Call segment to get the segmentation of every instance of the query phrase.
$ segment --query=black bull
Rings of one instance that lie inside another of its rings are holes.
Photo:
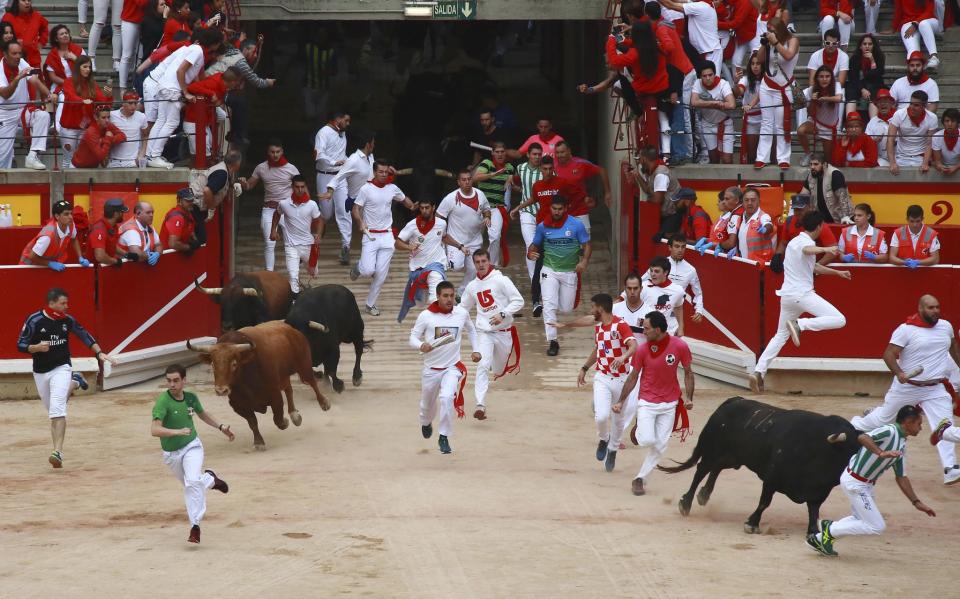
[[[303,333],[309,344],[314,368],[323,365],[324,375],[330,378],[332,386],[337,393],[342,392],[344,385],[342,380],[337,377],[337,370],[340,357],[340,343],[350,343],[354,345],[356,358],[352,376],[353,386],[359,386],[362,380],[361,357],[364,350],[371,347],[373,340],[363,340],[364,323],[354,295],[349,289],[340,285],[328,284],[303,291],[291,309],[285,322]]]
[[[782,493],[796,503],[806,503],[808,510],[808,534],[817,532],[819,509],[839,480],[850,458],[860,447],[857,437],[860,433],[846,420],[838,416],[826,416],[802,410],[787,410],[739,397],[733,397],[721,404],[707,421],[691,457],[676,466],[658,468],[669,473],[675,473],[697,466],[691,486],[679,501],[679,512],[685,516],[689,514],[695,490],[708,474],[706,483],[697,495],[698,504],[705,505],[708,501],[720,472],[725,469],[745,466],[756,474],[763,482],[759,505],[744,524],[745,532],[758,534],[761,515],[770,504],[775,492]]]

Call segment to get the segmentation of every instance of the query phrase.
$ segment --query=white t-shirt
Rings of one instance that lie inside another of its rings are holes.
[[[337,175],[327,183],[327,190],[334,189],[345,182],[347,186],[348,197],[356,199],[361,189],[373,176],[373,170],[372,166],[375,160],[373,154],[366,155],[358,148],[339,169]]]
[[[485,228],[483,221],[483,213],[490,210],[490,206],[483,192],[475,188],[471,191],[476,195],[462,196],[468,199],[479,197],[477,211],[457,199],[461,194],[459,189],[455,190],[447,195],[441,202],[437,209],[437,216],[447,220],[447,233],[458,242],[470,247],[476,248],[482,246],[482,233]]]
[[[705,91],[713,101],[722,101],[733,93],[729,84],[725,79],[720,79],[717,85],[712,89],[705,88],[701,80],[697,78],[692,87],[692,95],[699,97]],[[712,108],[697,108],[701,115],[702,119],[707,123],[717,124],[732,117],[725,111]]]
[[[738,234],[738,250],[740,257],[746,258],[748,255],[748,239],[747,230],[751,222],[759,220],[760,226],[766,225],[773,226],[772,218],[760,209],[759,209],[747,219],[739,218],[739,226],[736,231]],[[772,241],[774,248],[776,245],[776,234],[774,234]]]
[[[644,317],[646,313],[642,311],[643,303],[634,310],[631,310],[626,300],[613,303],[612,314],[624,320],[631,328],[635,333],[639,333],[642,329]],[[641,336],[637,336],[637,342],[645,342],[645,338]],[[646,284],[644,281],[642,284]]]
[[[160,64],[164,66],[162,76],[153,78],[158,82],[158,90],[163,89],[179,90],[180,86],[177,76],[177,71],[184,62],[189,62],[192,66],[186,71],[184,79],[187,84],[194,82],[204,65],[204,55],[202,47],[198,44],[194,44],[177,49]]]
[[[422,342],[431,343],[440,338],[451,334],[455,341],[437,347],[432,351],[423,355],[424,369],[447,368],[455,365],[461,358],[461,345],[463,332],[466,331],[473,351],[477,351],[476,329],[467,310],[458,305],[453,307],[450,313],[433,312],[428,309],[423,310],[419,315],[409,337],[409,346],[418,350]]]
[[[314,151],[316,170],[336,173],[342,165],[335,165],[339,161],[345,161],[347,142],[345,132],[339,131],[329,124],[321,128],[316,134]]]
[[[889,90],[891,95],[898,103],[898,108],[902,108],[909,105],[912,93],[919,90],[926,92],[928,96],[928,102],[939,103],[939,88],[937,83],[933,78],[928,78],[925,82],[915,85],[911,85],[907,77],[905,76],[896,80],[891,86]]]
[[[914,125],[908,114],[907,108],[900,108],[890,120],[890,124],[899,128],[899,133],[896,142],[896,159],[922,155],[926,150],[931,142],[930,136],[937,128],[938,124],[937,117],[929,111],[925,111],[925,117],[919,126]]]
[[[918,233],[913,233],[908,226],[907,230],[910,234],[911,238],[911,244],[914,250],[915,249],[920,236],[924,229],[922,228]],[[939,235],[931,241],[930,250],[931,254],[940,250],[941,244],[940,246]],[[891,237],[890,246],[893,247],[899,247],[899,237],[894,233]]]
[[[818,104],[816,112],[816,121],[808,106],[807,113],[809,122],[812,122],[821,127],[835,127],[839,126],[841,114],[841,110],[844,105],[843,100],[839,103],[831,103],[823,102]],[[844,97],[843,89],[839,83],[835,81],[835,87],[832,95]],[[809,103],[811,99],[813,88],[808,87],[802,91]]]
[[[668,327],[667,333],[673,334],[678,330],[679,323],[674,313],[674,309],[683,305],[685,298],[684,290],[675,283],[671,281],[669,285],[665,287],[656,286],[648,282],[643,283],[640,297],[643,304],[640,310],[641,316],[653,311],[659,311],[665,316]]]
[[[906,373],[910,373],[918,367],[923,365],[924,371],[915,378],[921,381],[934,380],[947,377],[948,371],[955,367],[949,351],[955,333],[949,321],[941,319],[933,327],[925,328],[901,323],[893,333],[889,342],[902,348],[898,361],[901,369]],[[947,394],[942,385],[924,387],[901,383],[894,377],[889,391],[926,399]]]
[[[40,236],[33,246],[32,251],[39,256],[42,256],[45,251],[49,248],[50,241],[47,236]],[[72,226],[65,232],[60,229],[57,225],[55,229],[61,242],[65,238],[67,237],[76,238],[76,228]]]
[[[494,269],[482,278],[478,277],[474,279],[466,286],[462,295],[460,306],[469,312],[475,307],[477,311],[476,327],[479,331],[506,330],[514,324],[513,315],[523,307],[524,302],[523,297],[509,278],[498,270]],[[499,325],[494,326],[490,321],[493,316],[502,312],[506,316]]]
[[[833,69],[833,73],[835,77],[839,77],[840,73],[849,70],[849,57],[842,49],[838,49],[838,54],[836,62]],[[824,49],[820,49],[811,55],[807,65],[807,69],[814,72],[824,65],[823,59]]]
[[[136,218],[133,218],[140,233],[133,229],[125,231],[120,237],[119,242],[129,247],[134,246],[141,247],[144,251],[153,250],[160,244],[160,238],[155,227],[151,227],[151,234],[147,234],[146,230]],[[146,239],[147,247],[142,247],[143,240]],[[142,232],[143,238],[140,237]]]
[[[430,230],[425,234],[419,230],[416,219],[409,221],[397,236],[402,242],[419,244],[417,248],[410,253],[409,268],[413,271],[435,262],[445,266],[447,259],[446,251],[442,241],[445,230],[446,222],[438,218],[434,218],[434,222]]]
[[[683,11],[688,16],[687,33],[691,44],[700,54],[713,52],[721,47],[718,29],[718,17],[716,11],[710,3],[699,1],[683,4]]]
[[[272,167],[265,161],[257,165],[253,171],[252,176],[260,180],[264,186],[264,201],[275,201],[279,202],[290,198],[292,194],[292,178],[296,175],[300,174],[298,168],[291,163],[287,163],[282,166]]]
[[[671,256],[667,256],[671,268],[668,278],[679,286],[685,292],[688,286],[692,289],[693,295],[693,302],[696,312],[700,312],[703,307],[703,301],[702,290],[697,271],[688,261],[684,260],[677,262]],[[649,269],[641,276],[641,283],[645,284],[649,282],[650,278]],[[625,294],[620,295],[625,298]]]
[[[364,222],[370,231],[380,231],[389,230],[392,225],[392,205],[394,201],[401,202],[406,195],[395,184],[389,183],[381,187],[369,182],[361,188],[354,204],[360,206]]]
[[[147,128],[148,124],[146,115],[142,112],[136,111],[129,117],[124,116],[120,109],[111,111],[110,116],[110,122],[123,132],[126,137],[126,141],[122,143],[113,145],[110,151],[111,160],[130,161],[135,161],[138,156],[143,130]]]
[[[285,245],[298,246],[314,244],[314,237],[311,230],[313,220],[321,216],[319,206],[312,199],[298,205],[289,198],[280,202],[277,209],[281,212],[283,218],[284,236]]]
[[[654,176],[653,185],[653,192],[665,192],[669,189],[670,179],[668,175],[663,173],[659,173]],[[670,202],[670,197],[665,200]]]
[[[960,158],[960,143],[957,143],[952,150],[947,147],[944,141],[944,130],[942,129],[935,133],[932,139],[932,150],[941,151],[942,163],[947,166],[952,166],[956,164]]]
[[[757,83],[751,92],[749,81],[746,76],[740,78],[737,84],[739,88],[743,90],[742,102],[742,106],[747,107],[753,102],[754,98],[758,96],[760,88],[760,82]],[[755,112],[758,114],[748,116],[748,120],[752,122],[759,122],[760,118],[759,109],[760,104],[758,103],[756,107],[747,111],[752,113]]]
[[[874,116],[866,125],[864,132],[873,138],[877,145],[878,153],[878,158],[881,162],[880,165],[885,166],[888,160],[886,145],[886,141],[889,130],[889,122],[882,119],[878,116]]]
[[[802,296],[814,291],[814,271],[817,258],[815,254],[807,255],[803,253],[803,247],[816,246],[816,242],[803,230],[788,243],[785,252],[783,265],[784,273],[784,278],[781,288],[775,293],[782,297],[791,297]]]

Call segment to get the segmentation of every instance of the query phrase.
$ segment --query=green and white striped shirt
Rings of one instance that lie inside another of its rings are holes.
[[[476,187],[484,193],[492,207],[501,206],[505,205],[505,189],[506,183],[512,179],[515,171],[512,164],[506,163],[504,166],[504,172],[483,181],[477,182]],[[476,171],[479,174],[486,174],[495,172],[497,169],[491,159],[485,159],[478,164]]]
[[[517,177],[519,178],[523,202],[527,201],[532,195],[532,186],[538,181],[542,179],[542,174],[539,167],[531,166],[529,162],[523,162],[517,169]],[[523,212],[536,216],[539,209],[539,201],[522,209]]]
[[[878,428],[868,433],[881,451],[900,451],[902,456],[895,458],[882,458],[872,453],[868,448],[863,447],[852,457],[848,466],[849,470],[858,476],[874,483],[882,473],[892,466],[896,475],[900,477],[904,476],[904,454],[906,443],[906,436],[899,424],[893,423]]]

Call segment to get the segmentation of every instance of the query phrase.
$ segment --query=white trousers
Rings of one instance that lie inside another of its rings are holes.
[[[819,32],[821,40],[826,32],[835,28],[839,30],[840,34],[840,43],[842,47],[847,46],[854,30],[855,22],[854,14],[851,14],[851,22],[845,23],[840,19],[835,18],[832,14],[822,18],[819,25]]]
[[[459,384],[462,374],[458,368],[452,366],[442,370],[436,370],[425,367],[422,372],[422,390],[419,417],[421,427],[431,424],[439,412],[438,431],[440,435],[451,436],[455,413],[453,403],[459,388]]]
[[[952,398],[944,391],[942,395],[938,394],[929,395],[928,388],[916,388],[923,391],[917,394],[895,391],[892,387],[884,396],[884,403],[870,411],[866,416],[856,416],[850,419],[851,424],[859,430],[867,432],[884,425],[894,422],[898,411],[905,405],[920,405],[926,417],[930,430],[934,430],[942,418],[953,421],[952,406]],[[946,438],[940,441],[936,446],[943,468],[949,468],[956,464],[956,450],[954,444],[960,437],[951,432],[950,438]]]
[[[478,337],[478,348],[482,360],[478,363],[475,380],[475,396],[477,406],[485,406],[485,398],[489,389],[490,377],[499,375],[503,370],[513,350],[513,340],[512,333],[508,330],[498,330],[494,331],[477,331]]]
[[[181,93],[179,89],[165,89],[157,90],[157,120],[150,132],[150,138],[147,145],[146,155],[149,159],[161,157],[165,145],[180,123],[183,105],[180,101]]]
[[[619,446],[624,427],[623,420],[627,415],[623,412],[619,414],[612,412],[612,405],[618,401],[626,376],[614,377],[608,374],[596,372],[593,383],[594,416],[599,440],[608,442],[609,451],[617,451]]]
[[[501,254],[500,241],[504,231],[504,220],[501,211],[497,208],[493,207],[491,210],[491,222],[489,227],[487,227],[488,241],[488,251],[490,255],[490,262],[498,267],[502,266],[502,258]]]
[[[844,470],[840,480],[840,485],[850,502],[852,515],[833,522],[829,528],[831,536],[839,538],[844,536],[859,535],[878,535],[885,531],[886,525],[882,516],[875,502],[874,494],[875,490],[875,485],[858,480]]]
[[[189,151],[192,156],[196,156],[196,123],[185,121],[183,123],[183,132],[187,135]],[[205,142],[205,154],[208,158],[212,152],[212,127],[206,127]]]
[[[693,69],[684,75],[682,90],[682,106],[684,121],[684,130],[687,142],[688,156],[692,156],[693,150],[693,137],[691,113],[690,108],[691,104],[692,88],[697,79],[696,69]]]
[[[93,22],[89,32],[89,37],[87,53],[95,64],[96,50],[102,31],[106,24],[109,13],[112,30],[112,55],[114,63],[121,59],[121,17],[124,0],[93,0],[94,13]]]
[[[788,105],[783,106],[783,100],[779,91],[769,87],[762,81],[759,90],[761,110],[761,128],[758,143],[756,161],[766,163],[768,162],[774,136],[776,136],[776,151],[778,163],[790,163],[791,145],[784,137],[784,110],[791,110],[789,103],[792,91],[787,90]]]
[[[321,214],[325,221],[329,222],[335,218],[341,237],[341,247],[349,248],[351,243],[353,222],[351,213],[346,210],[347,192],[347,187],[344,181],[333,190],[332,199],[319,202]],[[318,193],[326,193],[329,182],[336,176],[317,172],[317,187]]]
[[[87,22],[88,10],[88,4],[87,0],[78,0],[78,23],[84,26]]]
[[[206,511],[206,492],[213,487],[215,480],[210,474],[203,471],[204,450],[199,436],[182,448],[172,452],[163,451],[163,460],[177,479],[181,481],[184,487],[184,498],[188,515],[191,525],[199,525]]]
[[[751,54],[752,39],[743,43],[735,43],[735,48],[731,60],[732,65],[737,68],[746,68],[746,60]]]
[[[865,33],[876,35],[877,31],[876,28],[882,0],[875,0],[876,4],[872,5],[870,4],[870,0],[865,0],[864,3],[865,19],[866,29]]]
[[[144,81],[143,86],[143,96],[144,112],[149,123],[156,123],[158,116],[159,101],[157,103],[158,84],[151,76],[147,76]]]
[[[71,391],[72,381],[72,369],[70,365],[65,364],[44,373],[33,373],[35,383],[43,405],[51,419],[66,416],[67,402]]]
[[[724,132],[721,140],[719,137],[719,129],[720,125],[708,122],[701,118],[699,121],[701,123],[703,139],[705,147],[708,151],[717,151],[727,154],[732,154],[734,145],[734,124],[732,119],[728,118],[724,123]]]
[[[112,158],[108,162],[108,168],[136,168],[140,166],[138,160],[124,160]]]
[[[920,41],[922,38],[923,44],[930,55],[937,53],[937,47],[935,38],[935,34],[941,31],[940,24],[937,19],[931,18],[919,22],[917,27],[918,31],[912,36],[908,38],[905,35],[907,29],[911,27],[913,23],[905,23],[901,28],[900,33],[908,58],[913,51],[920,51]]]
[[[37,152],[41,152],[47,150],[47,137],[49,133],[51,119],[49,113],[44,110],[34,110],[25,112],[25,120],[26,124],[30,129],[31,142],[30,151]]]
[[[935,14],[942,33],[945,15],[945,4],[944,0],[935,0]]]
[[[84,130],[61,127],[59,133],[62,148],[61,159],[61,169],[67,169],[74,168],[72,164],[72,158],[84,132]]]
[[[301,263],[308,264],[311,249],[312,245],[293,245],[284,242],[284,252],[289,281],[292,292],[297,293],[301,290],[299,282],[300,266]]]
[[[127,89],[130,72],[136,63],[139,54],[140,36],[140,24],[125,21],[121,21],[121,46],[119,76],[119,84],[122,89]]]
[[[427,300],[429,304],[437,300],[436,286],[443,280],[443,276],[439,273],[431,270],[428,275],[427,282],[428,299]]]
[[[273,217],[276,209],[264,206],[261,211],[261,228],[264,240],[264,247],[265,269],[268,271],[273,271],[275,267],[275,253],[276,241],[271,241],[270,238]],[[282,226],[282,216],[280,223]]]
[[[640,386],[639,381],[628,396],[621,411],[622,435],[628,435],[628,431],[632,424],[637,414],[639,397],[639,390]]]
[[[769,342],[759,359],[755,370],[762,374],[766,373],[770,363],[778,354],[789,338],[789,330],[786,324],[792,320],[797,320],[800,331],[819,331],[836,329],[844,327],[846,323],[844,315],[831,304],[814,292],[801,296],[791,296],[781,297],[781,306],[777,333]],[[804,313],[814,314],[814,318],[798,318]]]
[[[536,261],[526,258],[526,250],[532,242],[534,238],[536,230],[536,218],[534,215],[521,211],[519,218],[522,236],[524,244],[523,250],[529,277],[532,283],[536,265]]]
[[[472,257],[472,253],[480,248],[480,245],[475,245],[463,244],[471,252],[471,256],[465,256],[464,253],[455,247],[447,246],[447,256],[450,263],[450,267],[447,271],[464,271],[464,276],[457,290],[457,294],[461,296],[467,284],[476,278],[476,269]]]
[[[541,298],[543,306],[543,318],[547,342],[558,339],[557,328],[547,323],[556,323],[559,313],[568,313],[573,311],[576,297],[577,283],[577,273],[573,271],[569,272],[558,272],[544,265],[541,269]]]
[[[0,113],[0,169],[12,168],[13,164],[15,139],[19,124],[19,110],[2,110]]]
[[[387,277],[391,260],[394,253],[394,239],[392,233],[388,231],[384,233],[370,233],[370,236],[364,235],[362,241],[360,258],[358,264],[358,269],[361,276],[372,277],[370,288],[366,301],[366,306],[371,307],[375,306],[383,285]]]
[[[673,430],[677,402],[663,403],[651,403],[639,398],[637,413],[637,429],[636,434],[638,445],[642,448],[648,448],[648,452],[636,477],[645,479],[656,466],[666,449]]]

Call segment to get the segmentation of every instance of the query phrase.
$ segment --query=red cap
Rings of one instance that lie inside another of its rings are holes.
[[[907,59],[907,63],[912,62],[910,61],[918,60],[926,64],[926,59],[921,51],[916,50],[911,52]]]
[[[895,100],[890,93],[888,89],[882,88],[877,91],[872,103],[877,104],[883,100],[887,100],[891,102],[895,102]]]
[[[140,99],[139,95],[134,91],[129,91],[124,93],[122,97],[123,101],[132,101]]]
[[[859,112],[855,111],[851,111],[846,116],[846,121],[848,124],[854,121],[858,122],[862,124],[863,120]]]

